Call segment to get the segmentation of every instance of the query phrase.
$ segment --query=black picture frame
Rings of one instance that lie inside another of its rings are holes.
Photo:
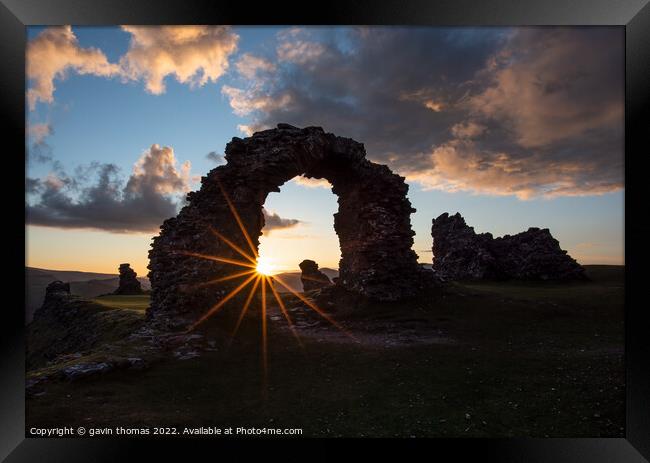
[[[5,268],[25,266],[25,247],[18,242],[24,234],[24,210],[19,202],[21,160],[18,154],[24,147],[25,103],[25,62],[26,26],[64,24],[83,25],[148,24],[300,24],[309,25],[344,24],[462,26],[585,25],[619,25],[626,28],[625,156],[626,368],[626,420],[625,439],[452,439],[373,441],[371,445],[375,453],[402,452],[404,447],[431,446],[426,452],[430,455],[448,455],[456,461],[470,456],[483,461],[518,462],[562,462],[566,461],[641,462],[650,457],[650,345],[646,333],[649,319],[645,293],[646,263],[649,257],[644,238],[649,234],[644,174],[649,152],[647,118],[650,108],[650,7],[647,0],[548,0],[536,2],[532,0],[443,0],[330,1],[325,3],[270,2],[255,4],[202,0],[0,0],[0,39],[1,61],[0,94],[5,146],[14,146],[4,153],[9,175],[3,183],[5,202],[17,205],[16,212],[6,216],[4,229],[15,222],[16,234],[7,234]],[[211,451],[211,458],[219,458],[225,449],[239,451],[241,457],[261,442],[273,447],[281,443],[303,447],[306,440],[262,441],[187,440],[45,439],[25,438],[24,331],[24,304],[6,297],[2,309],[0,396],[0,456],[10,461],[132,461],[155,453],[170,456],[177,453],[188,459],[188,452]],[[322,441],[308,442],[319,447],[313,455],[299,451],[300,458],[340,457],[340,442]],[[5,283],[16,289],[20,281]]]

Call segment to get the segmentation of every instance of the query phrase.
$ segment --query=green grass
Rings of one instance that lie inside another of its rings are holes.
[[[147,293],[143,295],[111,295],[101,296],[91,300],[94,302],[107,307],[122,309],[135,310],[144,312],[148,308],[150,301],[150,297]]]
[[[523,282],[519,281],[499,282],[464,282],[458,285],[463,288],[479,293],[487,293],[505,298],[529,301],[534,304],[548,304],[552,305],[565,304],[588,308],[597,308],[603,306],[611,306],[621,302],[621,296],[623,289],[623,274],[619,266],[587,266],[587,274],[592,281],[559,283],[555,282]]]
[[[221,331],[208,325],[206,332],[217,340],[217,350],[188,361],[168,360],[155,364],[146,371],[118,371],[98,379],[50,385],[45,395],[27,400],[27,426],[242,426],[303,428],[303,436],[425,436],[438,437],[576,436],[622,436],[624,423],[623,314],[622,275],[617,268],[599,269],[593,281],[568,285],[507,283],[454,284],[446,290],[403,303],[374,305],[356,317],[390,320],[424,319],[456,341],[452,344],[423,344],[389,349],[378,346],[326,343],[304,337],[304,350],[298,347],[291,335],[272,326],[269,336],[269,368],[267,385],[263,386],[261,365],[259,319],[247,317],[237,341],[228,349]]]

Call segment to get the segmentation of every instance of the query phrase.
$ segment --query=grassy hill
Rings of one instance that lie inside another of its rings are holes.
[[[340,322],[358,339],[354,342],[326,324],[313,326],[310,321],[298,328],[303,346],[298,345],[275,308],[270,311],[268,343],[268,376],[265,382],[261,367],[260,320],[253,312],[246,318],[233,345],[227,343],[231,326],[203,326],[202,333],[214,340],[214,347],[189,360],[167,359],[141,371],[119,370],[92,379],[51,384],[41,396],[28,398],[26,426],[150,426],[189,426],[303,428],[303,436],[396,437],[498,437],[529,436],[620,437],[624,435],[625,410],[624,369],[623,267],[587,266],[591,281],[574,283],[528,282],[459,282],[409,301],[370,305]],[[121,299],[112,296],[95,300],[109,313],[140,315],[147,298]],[[104,325],[105,330],[115,333],[121,323]]]
[[[77,298],[73,298],[65,305],[65,310],[45,312],[40,311],[27,326],[27,355],[26,362],[28,370],[44,367],[49,362],[55,360],[58,356],[72,354],[78,355],[82,352],[88,352],[95,348],[99,348],[107,343],[121,340],[143,324],[142,312],[131,310],[116,310],[112,307],[90,301]]]
[[[92,302],[108,308],[131,310],[144,313],[149,305],[150,299],[150,295],[144,294],[146,295],[105,295],[92,299]]]
[[[26,291],[26,300],[25,309],[27,322],[31,321],[34,311],[41,306],[45,293],[45,289],[49,283],[58,280],[70,283],[71,289],[71,293],[86,298],[93,298],[103,294],[111,293],[117,289],[119,280],[117,274],[110,274],[61,270],[54,270],[26,267],[25,269]],[[150,289],[150,283],[146,277],[138,277],[142,285],[143,289]]]
[[[118,286],[118,275],[99,273],[62,270],[54,270],[26,267],[26,302],[25,309],[27,322],[31,321],[34,311],[41,306],[45,293],[45,289],[49,283],[58,280],[70,283],[71,293],[89,299],[93,299],[99,296],[112,293]],[[302,284],[300,280],[300,271],[280,273],[279,275],[294,291],[302,291]],[[331,279],[338,276],[338,271],[329,268],[320,269]],[[144,290],[148,290],[151,286],[147,277],[138,277]],[[277,290],[284,293],[289,291],[279,284]]]

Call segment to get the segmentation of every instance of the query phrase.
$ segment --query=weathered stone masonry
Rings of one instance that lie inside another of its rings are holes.
[[[585,279],[585,270],[561,248],[558,241],[553,237],[548,229],[531,228],[521,233],[494,238],[491,233],[476,234],[473,228],[467,225],[463,217],[458,213],[451,215],[444,213],[432,221],[433,250],[433,268],[437,276],[451,280],[514,279],[525,280],[568,280]]]
[[[411,228],[410,215],[414,210],[406,196],[408,189],[403,177],[392,173],[388,167],[367,161],[363,144],[325,132],[319,127],[298,128],[280,123],[277,128],[258,132],[246,139],[234,138],[226,145],[225,156],[227,164],[216,168],[203,177],[200,190],[187,194],[188,203],[176,217],[165,221],[150,250],[149,276],[152,287],[152,302],[147,317],[171,324],[186,325],[218,301],[242,280],[235,280],[213,285],[195,287],[200,283],[243,270],[233,265],[189,256],[182,252],[189,252],[226,257],[239,260],[244,258],[215,236],[210,226],[246,251],[249,247],[230,211],[222,190],[228,195],[240,215],[256,250],[264,223],[262,207],[269,193],[276,191],[287,181],[301,174],[311,178],[325,178],[333,185],[332,191],[338,196],[339,211],[334,215],[334,227],[339,239],[342,256],[339,265],[340,276],[337,283],[346,289],[376,300],[395,300],[412,295],[432,282],[432,273],[421,268],[411,247],[414,233]]]

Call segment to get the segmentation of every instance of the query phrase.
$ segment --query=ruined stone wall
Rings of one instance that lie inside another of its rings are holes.
[[[433,250],[433,268],[438,276],[451,280],[512,279],[529,280],[568,280],[585,278],[584,268],[560,248],[559,242],[553,237],[548,229],[533,228],[517,234],[494,238],[491,233],[476,234],[473,228],[467,225],[463,217],[458,213],[451,215],[444,213],[432,221]]]
[[[245,270],[235,265],[193,256],[187,253],[207,255],[242,261],[247,260],[220,239],[214,230],[248,253],[252,252],[233,215],[228,202],[236,209],[250,237],[253,248],[257,250],[264,221],[262,207],[269,192],[278,191],[282,184],[298,175],[327,179],[333,186],[332,190],[338,197],[339,209],[334,218],[334,227],[341,245],[340,275],[337,284],[371,299],[394,300],[410,296],[432,283],[431,274],[418,265],[416,255],[411,249],[414,234],[411,229],[410,214],[414,211],[406,196],[408,188],[403,178],[393,173],[385,166],[365,160],[365,149],[361,143],[325,132],[319,127],[298,128],[279,123],[278,128],[258,132],[246,139],[234,138],[226,145],[225,156],[227,164],[214,169],[201,179],[201,189],[187,195],[188,203],[177,216],[164,222],[159,236],[155,237],[150,252],[149,278],[152,286],[152,303],[147,317],[182,326],[186,325],[217,302],[243,279],[224,282],[214,285],[202,285],[207,281]]]

